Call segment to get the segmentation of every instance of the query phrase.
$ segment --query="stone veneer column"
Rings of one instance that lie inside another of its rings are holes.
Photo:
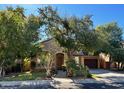
[[[80,60],[81,64],[84,64],[84,57],[82,56],[80,56]]]

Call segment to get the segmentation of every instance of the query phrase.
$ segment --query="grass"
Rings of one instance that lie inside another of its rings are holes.
[[[8,76],[9,77],[0,78],[0,81],[19,81],[32,80],[41,80],[46,78],[46,73],[44,72],[31,72],[33,73],[29,72],[22,72],[24,73],[20,73]]]
[[[91,74],[91,78],[97,78],[96,74]]]
[[[98,78],[103,78],[99,76],[98,76],[95,74],[91,74],[91,78],[95,78],[93,79]]]

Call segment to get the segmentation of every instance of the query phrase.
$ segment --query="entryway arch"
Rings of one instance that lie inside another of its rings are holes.
[[[62,66],[64,63],[64,54],[62,53],[57,53],[56,56],[56,68],[60,70],[61,68],[62,70]]]

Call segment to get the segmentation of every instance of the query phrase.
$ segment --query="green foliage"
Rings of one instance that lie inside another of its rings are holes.
[[[68,70],[67,71],[69,72],[69,74],[72,74],[72,76],[83,76],[84,78],[90,77],[90,73],[89,73],[89,70],[88,67],[82,64],[77,64],[76,61],[74,59],[70,59],[66,62],[66,66]],[[70,73],[71,72],[71,73]]]
[[[97,36],[94,31],[83,31],[77,34],[77,39],[80,43],[80,50],[85,50],[83,51],[91,52],[96,51],[99,46],[99,44]]]
[[[72,59],[69,59],[66,63],[66,65],[67,69],[71,70],[74,76],[77,74],[75,73],[79,70],[79,66],[78,68],[76,61]]]
[[[60,16],[55,9],[49,6],[47,7],[45,7],[41,9],[39,9],[39,13],[41,14],[40,17],[43,23],[44,21],[45,25],[45,30],[44,28],[45,32],[49,35],[48,36],[54,37],[60,45],[61,47],[65,47],[64,48],[67,52],[74,51],[78,51],[83,50],[88,51],[92,51],[92,52],[96,50],[98,46],[97,47],[98,40],[93,28],[93,21],[91,19],[92,16],[91,15],[87,15],[82,18],[78,18],[74,16],[70,17],[66,17],[64,18],[60,17]]]
[[[102,47],[98,48],[98,52],[103,52],[109,54],[110,54],[111,62],[118,62],[118,67],[119,69],[119,64],[124,62],[124,57],[123,59],[124,54],[124,50],[122,46],[123,46],[121,42],[122,42],[123,38],[122,40],[122,36],[123,32],[122,34],[122,29],[120,28],[116,22],[113,22],[103,25],[97,27],[95,31],[98,37],[100,42],[101,42],[101,46]]]
[[[83,65],[80,66],[80,71],[81,71],[84,77],[84,78],[91,77],[91,75],[89,71],[89,68],[87,66]]]
[[[74,40],[72,34],[73,31],[69,29],[71,29],[71,27],[73,27],[75,23],[74,24],[74,19],[73,21],[71,17],[70,19],[68,18],[69,19],[66,18],[64,19],[60,17],[55,9],[54,9],[50,6],[42,8],[39,9],[39,10],[41,21],[45,23],[43,26],[44,28],[45,34],[46,32],[47,37],[55,37],[59,43],[61,45],[59,46],[66,47],[69,49],[71,48],[71,49],[75,47],[73,47],[74,45]],[[70,43],[70,47],[69,45]],[[71,21],[68,21],[69,20]]]
[[[39,28],[41,32],[41,33],[45,33],[46,37],[50,38],[52,37],[56,39],[60,46],[64,48],[66,51],[68,55],[68,58],[72,58],[70,57],[72,55],[74,51],[85,51],[94,54],[94,53],[98,54],[101,52],[111,54],[112,58],[114,61],[123,62],[123,53],[122,44],[120,43],[122,40],[122,30],[115,21],[107,24],[98,26],[95,30],[93,27],[93,22],[91,19],[92,15],[87,15],[81,18],[75,17],[76,16],[62,18],[59,14],[58,15],[57,9],[55,9],[50,6],[45,6],[47,7],[39,8],[39,16],[31,15],[30,14],[27,18],[24,13],[24,9],[20,7],[16,7],[16,8],[9,7],[5,10],[1,10],[0,13],[0,66],[3,65],[8,65],[13,64],[18,55],[23,59],[23,58],[28,57],[32,55],[36,55],[39,51],[42,51],[39,45],[33,44],[39,40]],[[87,74],[88,72],[87,67],[81,67],[76,64],[74,60],[69,59],[67,64],[70,69],[75,73],[79,70],[84,70]],[[46,56],[41,56],[42,61],[46,66],[45,62],[49,60],[50,55],[44,55]],[[50,59],[50,63],[55,59],[53,55],[51,57],[52,61]],[[55,53],[50,53],[53,54]]]
[[[23,70],[25,71],[29,71],[30,69],[30,63],[31,65],[30,59],[26,57],[23,62]]]
[[[9,59],[13,60],[14,58],[15,55],[16,57],[16,53],[12,52],[19,46],[19,42],[18,44],[19,40],[20,42],[21,36],[20,37],[16,37],[19,35],[19,31],[21,34],[23,29],[24,29],[25,21],[23,20],[22,11],[21,13],[17,12],[14,12],[17,10],[13,11],[15,10],[7,10],[3,11],[0,11],[0,45],[1,45],[0,49],[1,55],[0,57],[2,58],[0,58],[3,62],[3,59]],[[23,9],[22,10],[23,12]]]
[[[42,65],[45,66],[46,66],[48,61],[49,61],[49,54],[46,52],[42,52],[40,56],[41,62]]]
[[[56,10],[55,8],[55,10],[50,6],[45,6],[47,7],[39,8],[40,19],[42,23],[43,21],[42,27],[44,28],[42,32],[46,35],[47,35],[48,38],[50,38],[50,37],[55,35],[57,32],[59,34],[58,30],[59,32],[59,28],[55,28],[60,26],[61,28],[60,23],[61,19],[58,14]]]
[[[91,19],[92,16],[91,15],[87,15],[81,18],[78,18],[74,16],[70,17],[66,17],[64,18],[60,16],[57,12],[58,11],[50,6],[39,9],[40,17],[40,21],[41,19],[44,24],[44,29],[48,36],[53,37],[55,38],[62,48],[63,46],[68,55],[68,59],[70,59],[71,58],[74,51],[85,51],[89,53],[87,54],[97,54],[97,55],[102,52],[109,54],[113,54],[114,53],[113,50],[117,48],[121,48],[122,46],[122,44],[120,43],[122,40],[122,30],[118,25],[116,22],[112,22],[104,25],[101,25],[97,27],[94,29],[93,26],[93,22]],[[117,55],[120,55],[121,57],[121,53]],[[117,54],[116,52],[115,54]],[[121,59],[120,57],[119,59]]]
[[[116,22],[112,22],[104,25],[102,25],[97,27],[95,31],[98,37],[100,42],[101,42],[101,48],[100,46],[99,50],[108,52],[109,54],[113,49],[117,48],[121,48],[122,44],[121,46],[122,36],[123,32],[122,34],[122,29],[120,28]]]
[[[124,62],[124,49],[122,48],[117,48],[113,50],[111,54],[112,59],[114,60],[112,61],[120,62]]]
[[[38,17],[33,15],[29,15],[29,17],[26,17],[24,13],[24,9],[20,7],[15,8],[9,7],[5,10],[0,11],[0,63],[1,61],[0,66],[3,62],[4,64],[5,65],[12,64],[18,55],[22,58],[24,58],[28,56],[30,56],[31,52],[34,52],[35,45],[33,48],[32,45],[32,44],[38,40],[39,40],[39,38],[38,34],[39,34],[38,30],[40,26],[40,22]]]
[[[102,25],[97,27],[96,30],[95,30],[100,42],[101,42],[101,47],[99,48],[98,49],[99,52],[103,52],[109,54],[110,54],[110,58],[111,60],[109,61],[114,62],[118,62],[118,70],[120,66],[121,65],[119,64],[124,62],[124,57],[123,59],[124,54],[124,50],[122,46],[123,46],[121,42],[123,41],[122,36],[123,33],[121,28],[120,28],[116,22],[112,22],[104,25]]]

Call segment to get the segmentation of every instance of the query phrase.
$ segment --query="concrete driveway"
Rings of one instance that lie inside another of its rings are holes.
[[[99,81],[102,81],[106,83],[113,83],[124,82],[124,73],[121,73],[108,70],[98,69],[94,69],[90,70],[90,72],[91,73],[98,77],[99,78],[95,78]]]
[[[90,73],[95,75],[95,78],[90,78],[82,80],[84,79],[73,79],[73,83],[74,82],[76,85],[77,83],[79,88],[90,89],[124,89],[124,74],[122,73],[120,73],[112,71],[100,69],[94,69],[90,70]]]

